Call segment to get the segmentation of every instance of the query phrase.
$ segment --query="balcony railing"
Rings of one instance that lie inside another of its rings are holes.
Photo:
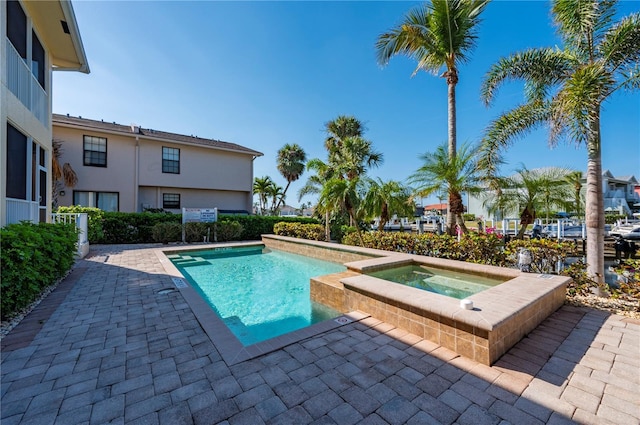
[[[30,221],[36,224],[39,220],[39,202],[8,198],[6,199],[7,217],[6,215],[7,224],[16,223],[20,221]]]
[[[21,57],[14,47],[11,42],[7,38],[7,76],[9,89],[34,115],[43,125],[48,126],[48,96],[46,92],[40,85],[38,81],[30,71],[29,67]]]

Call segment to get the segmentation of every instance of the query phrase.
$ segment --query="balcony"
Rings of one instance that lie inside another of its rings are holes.
[[[49,104],[47,92],[42,88],[37,80],[30,71],[29,67],[20,56],[10,41],[7,38],[7,72],[8,88],[21,102],[25,107],[31,111],[34,115],[45,127],[49,127],[48,118],[48,106]]]

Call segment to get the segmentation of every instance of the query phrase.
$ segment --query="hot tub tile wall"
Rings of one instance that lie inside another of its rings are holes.
[[[350,262],[370,259],[372,255],[339,249],[341,245],[335,245],[334,249],[326,248],[326,243],[280,236],[270,235],[262,235],[262,241],[266,247],[270,248],[302,255],[310,257],[343,264]]]
[[[538,275],[521,273],[516,270],[464,263],[461,268],[488,276],[503,276],[507,282],[469,297],[473,301],[476,308],[472,311],[461,309],[458,300],[385,281],[357,273],[364,270],[378,269],[404,263],[412,257],[416,262],[444,268],[460,268],[461,264],[455,261],[344,246],[314,241],[303,241],[293,238],[265,235],[262,242],[268,247],[301,254],[316,258],[345,263],[350,270],[344,273],[314,278],[311,283],[312,298],[342,312],[359,311],[365,312],[375,318],[433,342],[489,366],[565,302],[566,284],[571,280],[566,277],[555,276],[548,278]]]

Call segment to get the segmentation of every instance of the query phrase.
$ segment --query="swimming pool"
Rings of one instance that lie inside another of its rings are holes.
[[[372,276],[397,283],[455,298],[462,299],[500,284],[506,281],[466,273],[458,271],[453,271],[418,265],[409,265],[407,266],[397,267],[366,273]]]
[[[208,303],[242,344],[246,346],[270,339],[342,315],[335,310],[310,300],[309,283],[311,277],[347,270],[343,265],[279,251],[266,249],[261,246],[251,246],[176,253],[167,256],[176,267]]]

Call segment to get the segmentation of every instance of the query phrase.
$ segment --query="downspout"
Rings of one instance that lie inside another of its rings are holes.
[[[136,135],[135,153],[134,174],[134,206],[136,212],[142,212],[142,208],[139,204],[139,136]]]
[[[257,157],[257,156],[253,155],[252,157],[251,176],[250,182],[249,199],[249,206],[247,210],[251,212],[250,215],[253,215],[254,211],[253,210],[253,198],[254,194],[253,192],[254,172],[254,168],[253,163]]]

